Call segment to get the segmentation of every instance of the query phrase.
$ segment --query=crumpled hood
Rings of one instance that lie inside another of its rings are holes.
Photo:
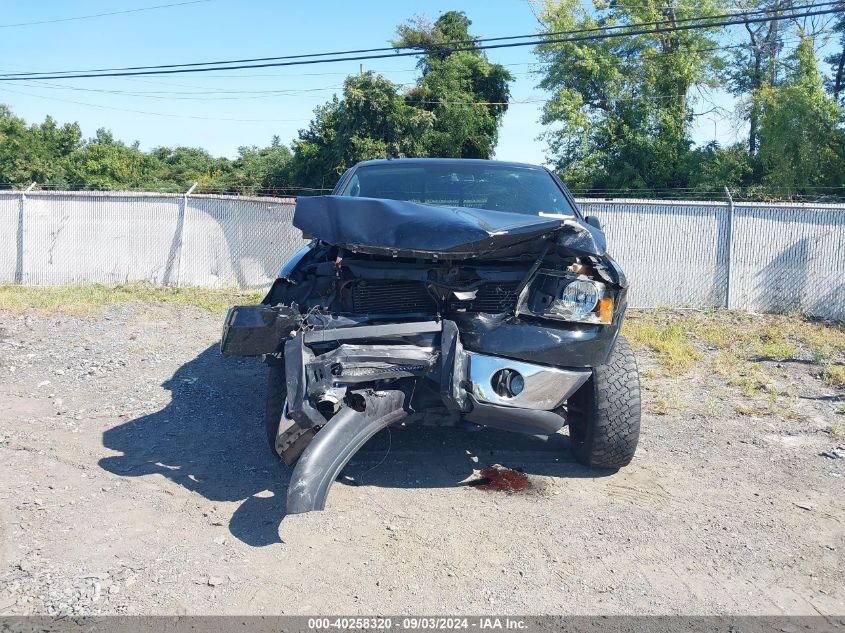
[[[328,243],[363,252],[411,256],[429,254],[451,257],[472,257],[507,248],[561,230],[565,225],[563,219],[462,207],[445,207],[396,200],[338,196],[298,197],[292,224],[307,234]]]

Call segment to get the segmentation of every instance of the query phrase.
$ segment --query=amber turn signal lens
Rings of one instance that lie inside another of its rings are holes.
[[[611,298],[602,298],[599,302],[596,311],[598,314],[600,322],[607,324],[611,323],[613,314],[613,303]]]

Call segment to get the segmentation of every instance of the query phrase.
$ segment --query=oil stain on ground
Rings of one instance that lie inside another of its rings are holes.
[[[515,492],[530,489],[532,485],[527,475],[523,472],[496,464],[483,468],[480,472],[480,478],[467,482],[467,485],[483,490],[505,492]]]

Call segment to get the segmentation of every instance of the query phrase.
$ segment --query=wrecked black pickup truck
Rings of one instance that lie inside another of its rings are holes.
[[[640,399],[638,370],[631,349],[619,333],[626,305],[627,280],[607,251],[598,220],[581,215],[570,193],[554,174],[542,167],[493,161],[449,159],[400,159],[362,162],[345,173],[330,196],[298,198],[292,223],[312,241],[285,265],[261,305],[233,307],[226,316],[221,344],[223,354],[263,357],[270,367],[265,424],[271,449],[288,464],[296,463],[288,491],[288,513],[323,510],[329,488],[347,462],[374,434],[391,424],[417,422],[442,425],[471,424],[537,435],[551,435],[568,426],[574,456],[586,466],[615,469],[630,463],[639,437]]]

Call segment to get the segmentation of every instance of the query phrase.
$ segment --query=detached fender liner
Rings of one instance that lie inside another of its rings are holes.
[[[326,423],[303,452],[292,474],[287,494],[287,513],[294,514],[324,509],[330,487],[342,469],[362,446],[379,431],[406,416],[405,404],[407,396],[405,392],[399,389],[363,392],[364,411],[358,411],[346,405]]]
[[[223,355],[234,356],[261,356],[279,351],[292,330],[298,327],[302,318],[295,304],[290,306],[276,306],[272,307],[264,305],[237,306],[230,308],[225,319],[220,348]]]

